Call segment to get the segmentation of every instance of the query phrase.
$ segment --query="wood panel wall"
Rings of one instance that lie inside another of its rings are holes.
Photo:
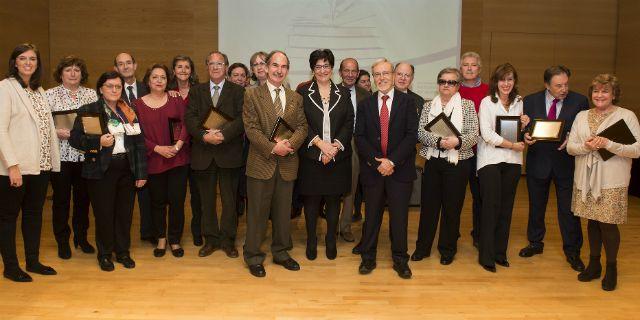
[[[640,74],[640,65],[638,61],[640,57],[640,42],[638,38],[640,34],[640,21],[638,17],[640,14],[640,1],[634,0],[618,0],[619,10],[617,37],[616,72],[622,89],[621,104],[619,105],[633,109],[640,117],[640,83],[636,77]]]
[[[49,45],[49,0],[26,0],[22,1],[0,0],[0,79],[3,79],[8,70],[8,62],[12,51],[18,44],[25,43],[34,43],[38,48],[41,55],[42,64],[45,69],[45,74],[49,75],[49,54],[50,50]],[[49,85],[45,80],[45,87]]]

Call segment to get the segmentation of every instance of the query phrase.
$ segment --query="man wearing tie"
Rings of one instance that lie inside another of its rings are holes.
[[[339,223],[339,234],[346,242],[354,242],[355,238],[351,230],[351,225],[352,217],[361,216],[360,212],[356,212],[354,204],[357,190],[359,173],[359,161],[353,138],[352,141],[352,180],[351,191],[343,199],[343,205]],[[351,99],[354,109],[354,116],[357,111],[357,105],[366,98],[370,94],[365,90],[355,85],[359,72],[358,62],[353,58],[345,58],[340,65],[339,72],[342,79],[340,85],[348,89],[351,94]]]
[[[370,274],[376,267],[376,256],[379,231],[381,224],[386,203],[389,209],[391,248],[392,247],[393,268],[400,277],[406,279],[411,278],[412,274],[408,265],[407,238],[408,208],[413,182],[416,178],[415,162],[418,119],[414,100],[406,94],[394,89],[394,66],[385,58],[374,63],[372,67],[372,75],[379,91],[366,99],[358,106],[356,119],[355,140],[360,160],[360,175],[365,197],[365,218],[360,248],[362,261],[359,268],[359,274]]]
[[[250,143],[249,152],[246,167],[248,203],[246,239],[243,252],[244,259],[248,266],[251,274],[257,277],[264,277],[266,273],[263,264],[266,255],[260,249],[266,230],[269,217],[271,216],[272,226],[272,239],[271,250],[274,262],[293,272],[299,270],[301,266],[287,253],[292,247],[290,232],[290,220],[292,193],[298,169],[298,157],[297,152],[307,136],[307,123],[303,109],[301,96],[283,85],[289,70],[289,60],[284,52],[275,50],[267,56],[267,82],[247,90],[244,99],[243,118],[246,135]],[[278,116],[283,118],[294,131],[290,138],[269,140]]]
[[[149,90],[146,84],[136,80],[135,73],[137,68],[137,64],[134,57],[130,53],[122,52],[117,55],[114,59],[114,70],[120,74],[125,79],[125,85],[122,92],[121,99],[131,106],[131,102],[148,94]],[[141,240],[151,242],[154,246],[157,241],[157,236],[154,232],[151,210],[150,196],[147,186],[141,188],[137,188],[139,211],[140,211],[140,230]]]
[[[197,187],[201,195],[201,207],[202,217],[192,217],[201,221],[201,230],[206,242],[197,254],[201,257],[209,256],[218,249],[222,249],[229,258],[239,257],[235,244],[237,225],[236,199],[241,167],[245,164],[242,150],[244,129],[242,119],[242,110],[244,102],[244,88],[230,81],[225,81],[229,58],[223,53],[213,50],[205,61],[210,79],[208,82],[196,85],[189,93],[189,102],[185,115],[185,124],[193,139],[191,162]],[[204,129],[203,125],[213,108],[229,116],[234,119],[218,128]],[[219,222],[216,207],[216,189],[218,181],[222,205],[222,213]]]
[[[581,111],[589,108],[587,97],[569,90],[569,78],[571,74],[569,69],[563,66],[553,66],[544,71],[545,90],[526,96],[523,101],[524,112],[535,124],[535,119],[563,120],[564,124],[560,141],[556,142],[532,140],[529,134],[525,134],[525,142],[529,145],[526,162],[527,182],[529,197],[529,214],[527,232],[529,244],[518,253],[522,257],[529,257],[543,253],[545,229],[545,215],[551,181],[553,181],[556,189],[558,220],[563,241],[563,249],[567,261],[574,270],[583,271],[585,267],[580,258],[580,251],[583,240],[580,219],[571,212],[571,204],[574,170],[574,157],[568,154],[566,150],[567,138],[576,115]]]

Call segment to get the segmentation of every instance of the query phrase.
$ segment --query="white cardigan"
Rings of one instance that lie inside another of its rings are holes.
[[[16,79],[8,78],[0,81],[0,175],[8,176],[8,168],[17,164],[22,175],[35,175],[40,174],[40,138],[38,129],[36,112],[27,94]],[[52,116],[48,116],[51,130],[51,138],[49,142],[51,151],[52,171],[58,172],[60,168],[60,151],[59,142],[54,125]],[[44,90],[40,87],[38,90],[46,103]],[[44,105],[49,110],[49,105]]]
[[[611,141],[605,149],[615,154],[609,160],[603,161],[598,152],[587,149],[584,145],[585,141],[592,135],[588,123],[588,110],[581,111],[576,117],[569,135],[567,147],[568,153],[575,156],[574,185],[585,194],[591,190],[596,199],[599,195],[599,190],[625,187],[629,186],[632,162],[631,158],[640,158],[640,127],[636,115],[630,110],[619,107],[601,123],[596,132],[601,132],[623,118],[637,142],[628,146]]]

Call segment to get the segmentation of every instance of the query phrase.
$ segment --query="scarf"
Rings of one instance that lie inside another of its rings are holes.
[[[463,132],[463,120],[462,99],[459,93],[455,93],[450,99],[446,106],[443,106],[439,95],[432,99],[430,111],[428,115],[427,123],[431,122],[436,117],[442,113],[449,117],[453,125],[457,128],[459,132]],[[437,157],[442,154],[446,155],[447,161],[457,166],[459,156],[459,152],[455,148],[445,151],[441,151],[437,148],[428,147],[427,152],[427,159],[433,157]]]

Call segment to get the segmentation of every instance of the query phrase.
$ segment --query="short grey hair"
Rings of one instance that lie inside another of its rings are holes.
[[[477,52],[473,51],[470,51],[463,53],[460,58],[460,60],[461,64],[464,59],[469,57],[474,58],[477,60],[478,67],[481,68],[482,68],[482,61],[480,56]]]

